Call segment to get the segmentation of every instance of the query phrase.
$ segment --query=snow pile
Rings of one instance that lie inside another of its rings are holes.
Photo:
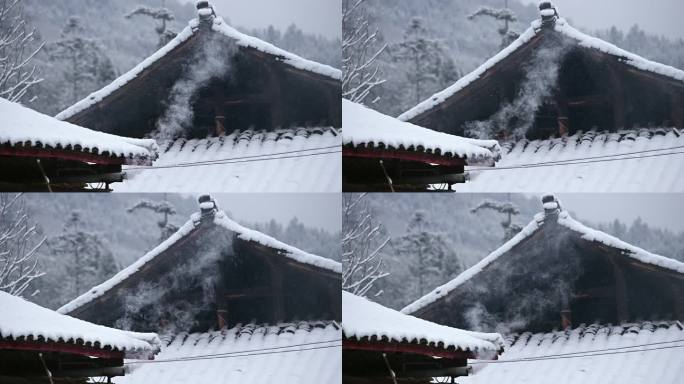
[[[125,352],[127,357],[150,359],[159,351],[160,342],[156,334],[150,333],[138,333],[123,331],[98,325],[60,314],[4,292],[0,291],[0,308],[4,308],[0,321],[0,339],[21,340],[29,337],[39,342],[84,345],[105,350],[111,347],[112,350]]]
[[[440,151],[443,156],[448,154],[469,159],[469,164],[478,163],[485,163],[489,165],[498,159],[500,148],[496,140],[478,140],[465,138],[435,131],[404,122],[380,113],[359,104],[343,99],[342,103],[343,113],[343,144],[355,146],[365,145],[384,146],[395,149],[407,149],[422,147],[427,151]]]
[[[572,330],[533,334],[527,333],[513,335],[506,337],[506,349],[497,362],[473,361],[474,373],[469,376],[459,378],[459,383],[470,384],[506,383],[511,384],[573,384],[577,383],[590,384],[618,383],[625,384],[648,384],[652,383],[671,384],[680,383],[684,372],[684,355],[678,347],[684,338],[684,328],[680,322],[646,322],[634,324],[581,326]],[[554,358],[542,358],[554,354]]]
[[[142,72],[149,68],[155,63],[195,35],[199,30],[200,23],[199,19],[193,19],[188,24],[176,37],[163,47],[132,69],[115,80],[110,84],[97,91],[58,114],[56,118],[60,120],[66,120],[98,103],[142,74]],[[298,69],[316,73],[330,78],[334,80],[341,80],[342,71],[329,66],[305,59],[251,36],[242,33],[229,26],[219,17],[215,17],[213,23],[212,30],[234,39],[238,46],[255,49],[265,53],[279,57],[283,63]]]
[[[457,350],[468,351],[484,358],[491,358],[496,356],[503,347],[503,338],[498,334],[473,332],[445,326],[407,315],[347,292],[342,291],[343,319],[342,327],[345,338],[354,338],[359,340],[365,338],[389,339],[389,342],[423,344],[445,349],[453,348]]]
[[[191,140],[181,139],[170,142],[160,142],[160,156],[151,167],[126,167],[126,182],[114,184],[113,189],[118,192],[195,192],[199,190],[230,192],[269,192],[278,193],[301,192],[341,192],[342,160],[340,154],[342,139],[339,130],[331,127],[314,128],[296,128],[271,131],[237,131],[225,136]]]
[[[313,322],[287,323],[271,325],[249,324],[219,331],[192,334],[180,333],[167,343],[156,358],[157,363],[127,361],[128,366],[133,368],[132,372],[116,379],[117,384],[148,384],[153,383],[176,384],[199,383],[288,383],[307,384],[342,383],[341,334],[339,326],[333,322]]]
[[[19,145],[28,143],[32,146],[39,146],[66,149],[80,146],[81,152],[102,154],[108,151],[112,156],[123,157],[130,159],[137,158],[152,159],[156,158],[157,145],[154,140],[128,138],[95,131],[58,120],[2,98],[0,98],[0,115],[3,119],[0,123],[0,144]]]
[[[58,309],[58,313],[67,314],[102,296],[139,271],[161,254],[185,237],[198,227],[202,221],[199,213],[195,213],[178,231],[155,248],[129,266],[119,272],[111,278]],[[329,270],[340,274],[342,269],[341,263],[323,257],[310,254],[281,242],[257,231],[246,228],[229,219],[223,211],[217,211],[214,216],[214,224],[235,233],[242,240],[255,242],[282,252],[278,254],[298,262]]]

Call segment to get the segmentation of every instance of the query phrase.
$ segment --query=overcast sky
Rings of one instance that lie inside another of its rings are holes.
[[[250,222],[266,222],[273,219],[285,226],[292,218],[297,217],[299,221],[309,227],[321,228],[331,232],[341,231],[341,194],[325,193],[271,194],[260,193],[250,194],[232,194],[213,194],[220,208],[230,212],[236,220]]]
[[[216,8],[218,14],[231,21],[233,25],[250,28],[263,28],[272,25],[282,30],[286,29],[290,24],[294,23],[305,32],[321,35],[330,38],[337,38],[341,36],[341,0],[214,0],[210,1]],[[180,0],[194,4],[196,0]]]
[[[572,20],[574,25],[592,30],[597,29],[606,29],[613,25],[626,31],[635,23],[648,32],[654,34],[662,34],[669,37],[684,38],[684,23],[682,19],[684,15],[684,0],[552,0],[558,9],[561,16]],[[539,0],[520,0],[524,3],[538,4]]]
[[[594,223],[606,223],[616,218],[627,224],[631,224],[633,220],[639,217],[647,224],[676,232],[684,231],[684,220],[682,216],[684,209],[684,194],[561,194],[557,196],[565,209],[574,213],[576,219],[590,221]]]

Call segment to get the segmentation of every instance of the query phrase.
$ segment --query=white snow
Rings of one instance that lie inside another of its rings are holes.
[[[480,272],[525,239],[533,235],[544,223],[549,218],[543,213],[539,213],[525,228],[510,240],[476,264],[459,275],[454,279],[430,292],[402,309],[401,313],[411,314],[444,297]],[[567,211],[560,211],[556,219],[558,224],[578,233],[582,239],[598,242],[622,251],[622,255],[649,264],[671,270],[678,273],[684,273],[684,263],[679,261],[655,254],[629,244],[603,232],[589,228],[571,218]],[[544,208],[548,205],[553,209],[558,207],[557,202],[544,204]]]
[[[184,29],[174,39],[135,67],[121,76],[110,84],[97,91],[58,114],[56,118],[60,120],[66,120],[96,104],[140,75],[143,71],[168,54],[177,47],[192,37],[199,29],[200,19],[192,19]],[[254,48],[265,53],[281,57],[284,63],[295,68],[312,72],[337,80],[341,80],[341,70],[329,66],[305,59],[251,36],[242,33],[229,26],[220,17],[216,17],[213,22],[212,30],[219,32],[226,36],[235,40],[238,46]]]
[[[331,127],[282,129],[274,131],[250,131],[234,132],[226,136],[192,140],[180,139],[170,142],[160,142],[160,156],[151,167],[125,167],[126,180],[113,186],[115,192],[175,192],[190,193],[198,191],[291,193],[300,192],[341,192],[342,165],[341,152],[342,138],[340,130]],[[180,166],[183,164],[196,164],[193,166]]]
[[[554,210],[558,208],[558,203],[556,202],[548,202],[543,204],[543,208],[546,210]]]
[[[151,359],[159,350],[160,342],[156,334],[150,333],[138,333],[123,331],[94,324],[68,316],[60,314],[4,292],[0,291],[0,306],[3,310],[0,319],[0,339],[12,339],[16,340],[31,337],[37,341],[48,343],[57,343],[85,345],[101,349],[111,348],[116,351],[123,351],[127,357],[134,358]]]
[[[545,9],[540,11],[540,15],[544,17],[549,17],[554,16],[555,12],[554,9]]]
[[[609,383],[632,384],[680,384],[684,373],[684,355],[681,348],[676,348],[684,338],[684,328],[680,322],[669,322],[645,323],[614,325],[600,325],[594,324],[580,327],[570,330],[545,333],[511,335],[506,337],[506,349],[497,362],[472,361],[473,373],[466,377],[459,378],[459,384],[484,384],[495,383],[518,384],[602,384]],[[550,355],[562,356],[562,358],[533,359]]]
[[[473,332],[445,326],[407,315],[347,292],[342,291],[343,320],[342,327],[345,338],[354,338],[358,339],[375,337],[379,339],[386,337],[391,342],[401,343],[405,342],[418,344],[422,343],[439,348],[448,349],[452,347],[459,350],[472,352],[483,358],[493,358],[503,347],[503,338],[498,334]]]
[[[618,57],[625,63],[636,68],[672,78],[684,82],[684,71],[676,68],[649,60],[620,48],[603,40],[585,34],[570,26],[564,18],[558,18],[555,22],[554,30],[565,36],[575,40],[579,46],[597,50]],[[529,28],[516,40],[482,65],[447,88],[439,92],[400,115],[399,120],[408,121],[444,102],[449,98],[479,78],[488,70],[517,50],[536,36],[541,29],[541,20],[534,20]]]
[[[156,156],[157,146],[155,140],[135,139],[122,137],[95,131],[58,120],[2,98],[0,98],[0,115],[3,119],[0,123],[0,144],[8,144],[12,146],[28,142],[32,147],[40,144],[54,148],[64,148],[78,146],[82,147],[81,152],[92,153],[97,149],[97,153],[109,152],[112,156],[124,157],[130,160],[141,158],[153,160]]]
[[[195,213],[179,230],[155,248],[133,263],[119,272],[114,276],[58,309],[58,313],[69,313],[103,295],[140,270],[158,256],[187,235],[200,224],[200,213]],[[341,263],[319,256],[313,255],[283,243],[271,237],[261,233],[244,227],[233,221],[222,211],[215,212],[214,223],[219,226],[237,234],[240,239],[247,241],[252,241],[281,251],[280,255],[301,263],[307,264],[341,274],[342,267]]]
[[[133,370],[124,377],[116,378],[116,384],[184,384],[195,383],[199,384],[220,383],[282,383],[311,384],[342,383],[342,362],[341,331],[337,323],[320,321],[269,325],[248,324],[220,331],[193,334],[181,333],[174,336],[164,347],[153,363],[126,361]],[[214,358],[201,358],[212,354]]]
[[[499,158],[500,147],[496,140],[482,140],[470,139],[435,131],[402,121],[380,113],[362,105],[343,99],[342,103],[343,119],[343,144],[356,146],[372,144],[377,147],[381,144],[394,149],[408,149],[422,146],[427,150],[434,151],[439,150],[442,155],[450,153],[454,156],[467,158],[469,164],[475,164],[482,163],[490,165]]]

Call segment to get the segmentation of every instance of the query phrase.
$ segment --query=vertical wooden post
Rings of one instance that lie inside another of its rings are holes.
[[[673,280],[670,283],[673,293],[675,313],[676,319],[680,321],[684,321],[684,289],[679,281]]]
[[[671,116],[672,122],[675,127],[680,129],[684,128],[684,98],[680,92],[675,92],[671,97]]]
[[[617,131],[625,128],[626,123],[625,110],[625,98],[623,86],[616,70],[612,64],[607,64],[611,86],[610,95],[612,99],[614,129]]]
[[[283,102],[281,81],[281,77],[278,71],[271,65],[268,63],[265,67],[269,77],[269,97],[271,101],[270,105],[271,125],[271,129],[282,128],[284,123],[283,108]]]
[[[278,322],[283,321],[285,316],[283,292],[283,281],[282,270],[270,260],[267,261],[270,270],[271,284],[272,297],[273,307],[273,318],[274,322]]]
[[[629,321],[629,311],[627,297],[627,290],[623,267],[614,259],[614,257],[609,255],[608,258],[613,267],[613,271],[615,286],[615,295],[617,320],[621,322]]]
[[[562,97],[558,97],[556,104],[557,113],[558,131],[559,137],[565,136],[569,134],[570,130],[569,110],[567,100]]]

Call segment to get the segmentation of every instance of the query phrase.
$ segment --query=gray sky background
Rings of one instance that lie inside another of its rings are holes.
[[[635,23],[650,34],[661,34],[671,38],[684,38],[684,23],[681,19],[684,15],[684,0],[552,0],[558,9],[561,16],[571,19],[575,26],[590,29],[606,29],[613,25],[626,32]],[[525,3],[538,5],[539,0],[520,0]]]
[[[559,194],[558,196],[564,209],[574,213],[576,219],[590,221],[594,223],[605,223],[617,219],[627,224],[631,224],[638,216],[651,227],[658,227],[676,232],[684,231],[684,222],[683,218],[684,208],[684,194]]]
[[[284,31],[290,24],[294,23],[305,32],[317,34],[330,38],[339,38],[341,34],[341,0],[210,0],[220,15],[230,20],[233,25],[251,28],[264,28],[272,25]],[[189,3],[195,4],[195,0],[180,0]]]
[[[213,194],[220,208],[229,212],[238,220],[250,222],[266,222],[272,219],[286,226],[292,218],[297,217],[300,222],[309,227],[318,227],[333,233],[341,230],[341,209],[342,199],[341,194],[328,193],[290,194]]]

